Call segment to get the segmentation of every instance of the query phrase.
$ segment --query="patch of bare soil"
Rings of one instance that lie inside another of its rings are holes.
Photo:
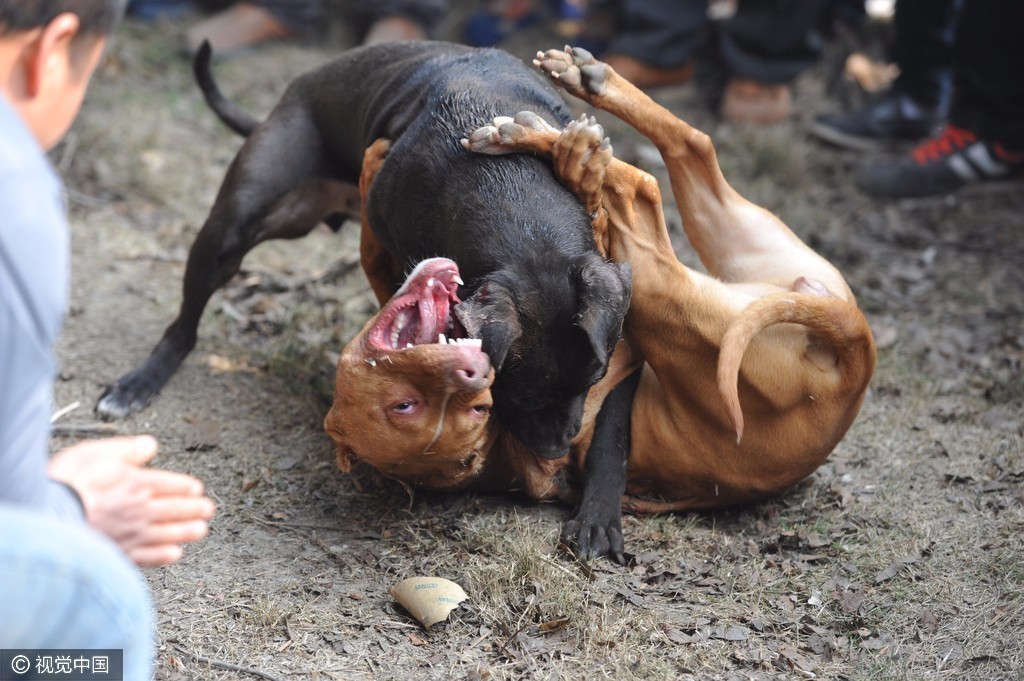
[[[331,372],[325,353],[339,350],[376,308],[358,263],[356,230],[320,231],[298,242],[265,244],[246,260],[243,273],[212,300],[201,327],[199,345],[153,406],[113,427],[120,433],[152,432],[162,442],[159,464],[201,476],[220,507],[209,538],[190,549],[181,564],[147,573],[158,613],[158,679],[517,679],[526,678],[803,679],[1011,679],[1024,674],[1024,512],[1024,379],[1024,190],[916,202],[875,203],[857,194],[850,173],[864,158],[819,146],[803,133],[812,114],[833,105],[823,95],[824,64],[799,83],[797,120],[773,130],[743,130],[718,123],[692,86],[658,94],[672,109],[713,135],[726,173],[742,193],[770,208],[844,271],[871,320],[880,344],[880,365],[861,417],[824,466],[786,495],[763,504],[726,511],[625,519],[625,535],[634,565],[574,564],[555,553],[558,530],[569,509],[508,498],[416,495],[367,471],[349,477],[337,471],[321,422],[331,395]],[[71,186],[74,256],[72,310],[62,342],[58,405],[82,404],[59,422],[65,429],[94,424],[91,408],[104,385],[142,360],[177,311],[185,253],[240,142],[207,111],[176,48],[181,25],[126,23],[95,82],[79,123],[55,156]],[[215,65],[224,89],[256,114],[266,113],[291,77],[326,59],[345,43],[342,37],[320,47],[276,46]],[[471,598],[447,621],[425,632],[392,602],[387,587],[416,574],[438,574],[462,584]],[[661,174],[640,139],[605,120],[617,151]],[[513,46],[523,57],[558,40],[539,33],[523,37]],[[670,216],[682,257],[691,263],[675,216]],[[82,433],[57,437],[55,446],[67,445]]]

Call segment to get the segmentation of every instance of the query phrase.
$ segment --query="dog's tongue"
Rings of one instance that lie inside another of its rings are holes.
[[[438,342],[438,334],[447,334],[449,318],[449,292],[444,283],[432,278],[425,287],[418,304],[420,320],[414,344],[418,345]]]

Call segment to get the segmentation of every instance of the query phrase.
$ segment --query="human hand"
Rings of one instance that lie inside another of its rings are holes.
[[[149,436],[111,438],[84,442],[62,450],[51,458],[48,468],[49,477],[70,485],[81,497],[89,524],[115,541],[140,567],[172,564],[183,556],[183,544],[200,539],[208,533],[208,521],[216,511],[213,502],[205,496],[202,481],[188,475],[145,466],[157,453],[157,441]]]

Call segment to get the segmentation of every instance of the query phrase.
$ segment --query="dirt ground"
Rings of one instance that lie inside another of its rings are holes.
[[[698,87],[662,90],[661,100],[714,137],[726,175],[743,194],[771,209],[843,270],[872,322],[880,347],[879,368],[861,415],[844,441],[814,475],[781,498],[745,508],[624,520],[631,566],[572,563],[554,550],[566,508],[510,498],[415,494],[368,471],[340,474],[321,424],[332,390],[328,353],[338,351],[377,307],[358,266],[356,229],[261,246],[245,261],[243,273],[210,302],[196,349],[149,409],[106,427],[90,411],[104,385],[142,360],[177,311],[185,254],[240,142],[207,111],[176,44],[183,23],[144,24],[129,20],[122,28],[70,137],[53,155],[69,184],[74,247],[72,307],[61,345],[57,407],[77,407],[59,419],[55,447],[68,444],[96,429],[155,434],[162,444],[158,464],[202,477],[220,507],[208,539],[190,548],[179,565],[147,572],[158,615],[157,679],[182,679],[1024,679],[1024,438],[1024,187],[925,201],[880,203],[859,196],[850,178],[864,157],[817,145],[804,132],[813,113],[834,107],[823,83],[835,65],[828,60],[798,82],[796,120],[772,130],[743,130],[717,121]],[[216,76],[229,94],[256,114],[266,113],[291,77],[322,61],[352,41],[343,29],[321,46],[277,46],[216,64]],[[470,598],[448,621],[424,632],[386,592],[398,580],[419,574],[444,576],[463,585]],[[611,121],[605,121],[617,152],[660,173],[647,148]],[[522,56],[560,43],[542,31],[512,46]],[[672,217],[673,235],[688,260],[677,217]]]

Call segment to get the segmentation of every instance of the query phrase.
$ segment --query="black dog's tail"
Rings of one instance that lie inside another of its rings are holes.
[[[193,60],[193,73],[208,105],[229,128],[243,137],[248,137],[260,123],[255,117],[225,97],[213,79],[210,69],[210,64],[212,56],[212,48],[209,42],[204,40]]]

